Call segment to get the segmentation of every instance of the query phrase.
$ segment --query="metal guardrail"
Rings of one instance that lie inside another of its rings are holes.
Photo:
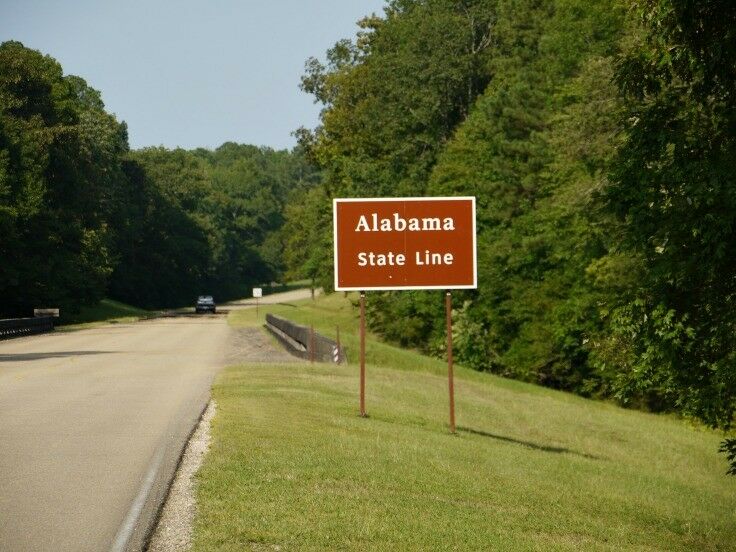
[[[325,362],[341,364],[347,362],[345,347],[338,347],[337,342],[316,332],[312,336],[310,328],[296,324],[290,321],[271,314],[266,314],[266,327],[282,344],[292,354],[303,359],[312,359],[319,362]],[[309,350],[312,345],[314,350]]]
[[[53,317],[50,316],[46,317],[29,318],[11,319],[6,319],[0,320],[0,340],[7,339],[15,337],[31,335],[53,331],[54,328]]]

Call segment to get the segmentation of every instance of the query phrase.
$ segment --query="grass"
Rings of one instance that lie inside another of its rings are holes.
[[[456,386],[459,434],[448,434],[445,363],[368,340],[367,420],[357,416],[357,367],[320,364],[254,364],[231,367],[220,374],[212,390],[219,409],[213,424],[213,444],[198,478],[198,512],[195,524],[195,550],[691,550],[732,550],[736,537],[736,480],[725,476],[725,459],[716,453],[720,435],[670,417],[632,411],[539,387],[458,368]],[[268,307],[295,320],[313,324],[325,334],[338,323],[349,346],[354,346],[355,313],[348,299],[335,295],[293,306]],[[234,325],[257,325],[254,312],[242,311],[230,315]]]
[[[104,299],[96,305],[82,307],[79,313],[71,314],[61,313],[60,324],[62,330],[73,330],[98,326],[100,325],[114,323],[130,323],[151,316],[152,312],[109,299]]]
[[[262,284],[261,286],[264,296],[270,295],[275,293],[279,293],[301,289],[310,287],[311,281],[307,279],[303,280],[293,281],[285,283],[269,284]]]
[[[347,298],[341,293],[318,297],[317,301],[303,300],[287,304],[261,305],[257,319],[254,309],[232,311],[228,321],[234,326],[261,326],[265,321],[265,313],[271,313],[306,326],[314,325],[316,331],[335,340],[339,326],[341,344],[347,352],[348,362],[358,363],[359,345],[358,333],[359,321],[357,310],[354,305],[358,300],[357,293],[349,294]],[[446,373],[446,363],[436,359],[417,354],[417,352],[398,348],[381,342],[377,337],[368,332],[368,338],[366,342],[366,358],[368,363],[376,365],[404,369],[418,370],[441,374]],[[468,369],[465,373],[468,378],[482,375]],[[444,296],[438,295],[439,301]]]

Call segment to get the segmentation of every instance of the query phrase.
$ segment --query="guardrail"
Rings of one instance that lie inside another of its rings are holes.
[[[341,364],[347,362],[346,353],[344,347],[338,347],[337,342],[316,332],[312,333],[310,328],[296,324],[290,321],[271,314],[266,314],[266,327],[282,344],[292,354],[303,359],[312,359],[319,362],[325,362]]]
[[[0,340],[7,339],[15,337],[31,335],[53,331],[54,328],[53,317],[50,316],[46,317],[29,318],[11,319],[6,319],[0,320]]]

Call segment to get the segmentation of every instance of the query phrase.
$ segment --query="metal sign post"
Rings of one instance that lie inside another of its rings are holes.
[[[447,335],[447,350],[448,372],[449,403],[450,417],[450,432],[454,434],[456,432],[455,421],[454,386],[453,352],[452,333],[452,291],[446,291],[445,300]]]
[[[360,413],[361,417],[367,417],[365,406],[365,292],[361,291],[360,294]]]

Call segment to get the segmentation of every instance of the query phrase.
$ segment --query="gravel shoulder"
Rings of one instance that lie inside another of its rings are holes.
[[[301,360],[285,351],[272,336],[268,335],[265,329],[261,327],[242,327],[238,328],[232,328],[230,341],[226,358],[226,365],[254,362],[269,362],[273,363],[290,362],[301,362]]]
[[[148,548],[148,552],[176,552],[191,549],[192,526],[196,509],[195,504],[195,497],[194,476],[201,466],[210,444],[210,431],[211,423],[216,411],[216,404],[211,400],[186,447],[173,482]]]
[[[148,547],[148,552],[183,552],[191,549],[193,521],[196,514],[196,493],[195,476],[202,464],[209,448],[211,422],[215,414],[216,406],[212,400],[203,415],[184,452]],[[263,328],[257,327],[231,328],[226,357],[226,364],[304,362],[303,360],[288,354]]]

